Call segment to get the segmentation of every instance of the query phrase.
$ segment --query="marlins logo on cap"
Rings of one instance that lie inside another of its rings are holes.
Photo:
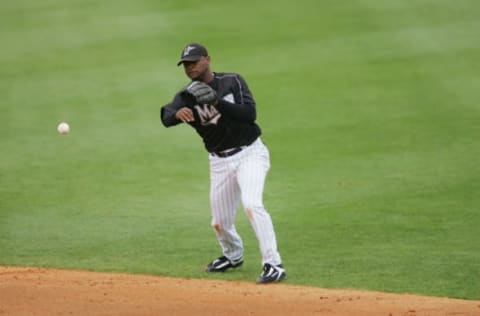
[[[185,61],[196,61],[200,59],[201,57],[208,56],[208,53],[205,47],[200,44],[196,43],[191,43],[186,46],[182,51],[180,58],[180,60],[177,64],[178,67],[181,64]]]

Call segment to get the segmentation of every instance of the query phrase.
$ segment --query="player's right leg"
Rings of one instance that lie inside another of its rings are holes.
[[[243,262],[243,244],[241,239],[236,230],[234,223],[236,212],[240,199],[240,190],[235,177],[235,173],[232,169],[229,163],[225,158],[215,157],[210,156],[210,199],[212,215],[212,226],[216,234],[219,243],[222,249],[222,256],[214,260],[206,267],[206,271],[211,272],[223,271],[227,269],[240,266]]]

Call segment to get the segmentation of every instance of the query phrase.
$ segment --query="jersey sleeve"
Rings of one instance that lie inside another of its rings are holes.
[[[184,103],[180,93],[177,93],[174,98],[171,102],[161,107],[160,113],[160,117],[163,124],[167,127],[173,126],[183,122],[175,117],[177,111],[184,106],[183,103]]]
[[[231,118],[240,122],[244,122],[248,123],[256,121],[256,107],[254,99],[252,93],[251,93],[245,80],[238,74],[233,81],[232,85],[234,93],[234,97],[235,103],[224,99],[219,99],[217,107],[221,113],[225,114]]]

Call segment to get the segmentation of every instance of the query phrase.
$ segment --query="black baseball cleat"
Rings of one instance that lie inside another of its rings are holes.
[[[279,282],[285,279],[286,277],[286,270],[284,269],[282,264],[275,266],[268,263],[267,263],[263,265],[263,270],[259,277],[258,277],[256,282],[259,284],[263,284],[275,282]]]
[[[207,272],[223,272],[227,270],[227,269],[240,267],[243,263],[243,258],[241,258],[237,260],[232,261],[227,258],[228,257],[222,256],[209,263],[206,267],[205,270]]]

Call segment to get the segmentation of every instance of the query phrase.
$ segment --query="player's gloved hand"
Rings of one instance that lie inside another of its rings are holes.
[[[185,88],[184,92],[193,96],[198,104],[214,104],[217,100],[217,94],[215,90],[205,83],[199,81],[195,81]]]

